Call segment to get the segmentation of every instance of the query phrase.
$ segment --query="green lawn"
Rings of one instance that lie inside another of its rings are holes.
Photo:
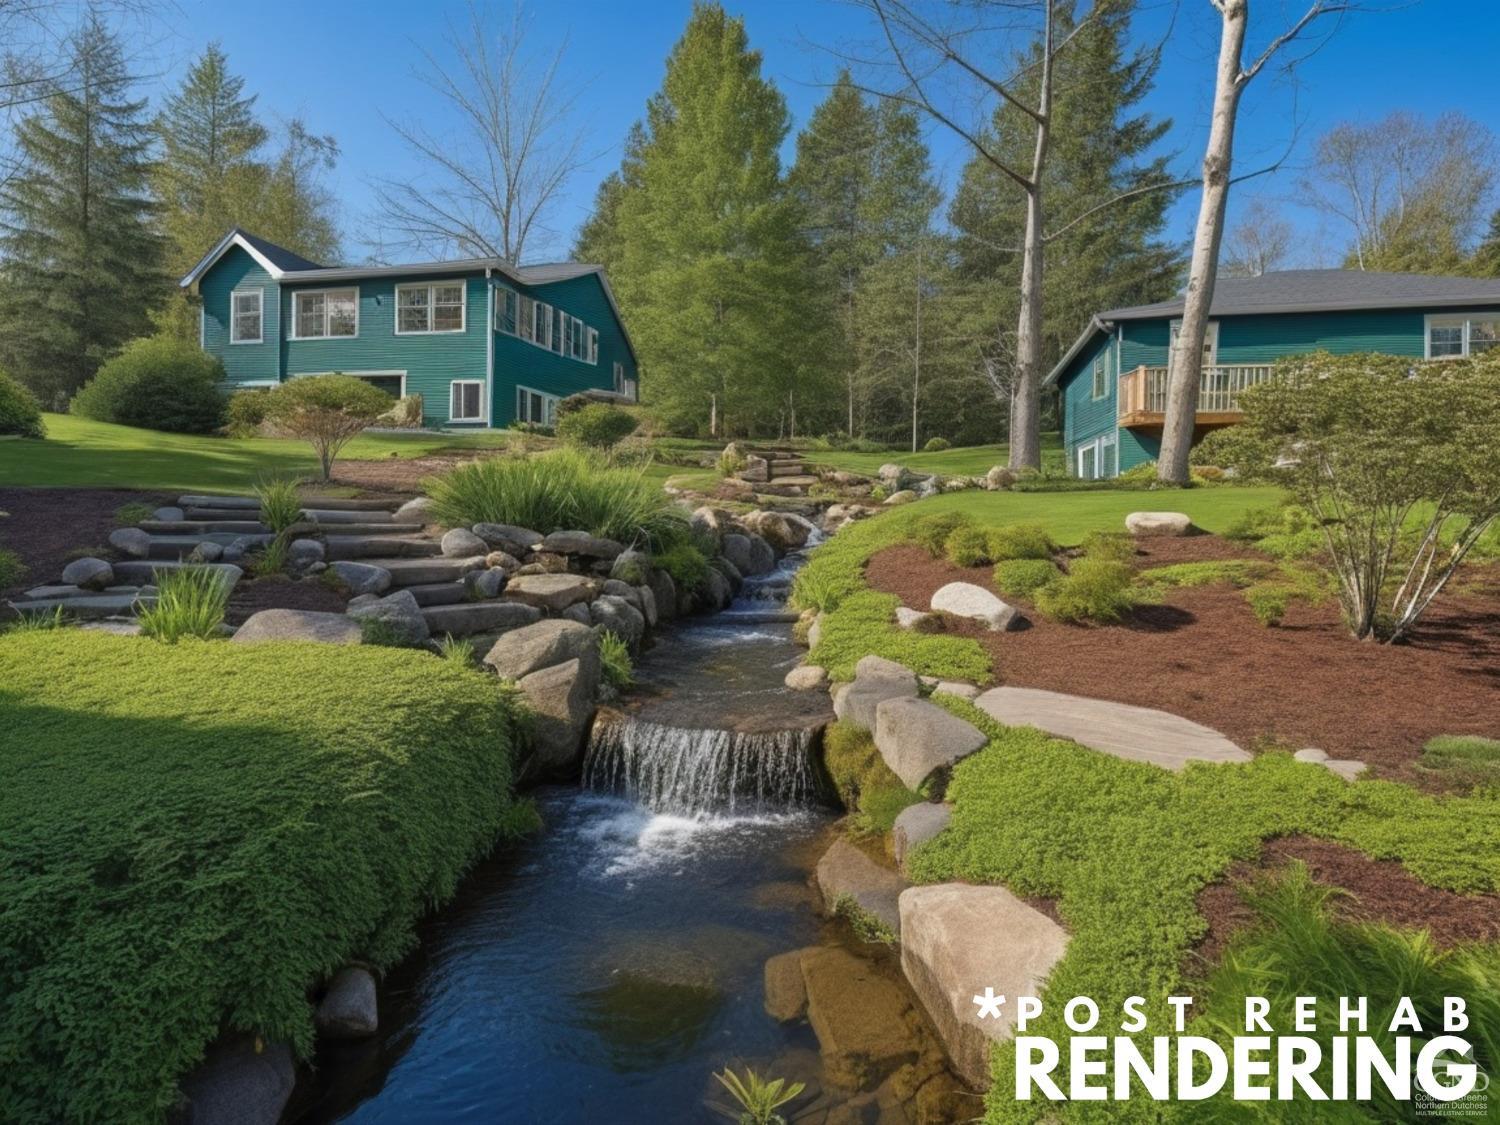
[[[981,475],[994,466],[1006,464],[1009,454],[1009,445],[1002,443],[954,448],[940,452],[928,453],[888,452],[872,453],[832,450],[809,451],[805,457],[811,463],[872,475],[885,463],[899,463],[915,471],[967,476]],[[1060,434],[1051,432],[1042,435],[1044,469],[1061,472],[1065,466]]]
[[[46,414],[47,437],[44,441],[20,440],[0,442],[0,482],[12,486],[110,487],[155,490],[233,491],[246,489],[262,476],[282,473],[303,475],[317,472],[311,448],[303,442],[261,438],[238,439],[165,433],[93,421],[69,415]],[[391,457],[413,458],[444,449],[504,448],[517,435],[504,430],[457,434],[372,434],[353,440],[340,456],[349,460],[376,460]]]

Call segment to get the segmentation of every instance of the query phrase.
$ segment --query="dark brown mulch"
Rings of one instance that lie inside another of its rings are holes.
[[[1379,774],[1431,786],[1431,774],[1418,774],[1412,767],[1424,741],[1438,734],[1500,735],[1500,567],[1488,566],[1435,604],[1410,644],[1387,646],[1351,640],[1332,602],[1316,607],[1294,605],[1282,625],[1266,629],[1257,623],[1239,591],[1220,586],[1171,591],[1164,605],[1143,608],[1128,625],[1107,627],[1064,625],[1028,613],[1032,628],[998,635],[967,624],[952,625],[953,631],[975,638],[991,655],[997,680],[1005,684],[1066,692],[1173,711],[1213,727],[1246,747],[1267,736],[1296,747],[1318,746],[1335,757],[1362,759]],[[950,581],[971,581],[990,589],[992,568],[958,568],[912,545],[886,549],[871,560],[866,573],[871,587],[900,596],[905,605],[925,609],[935,589]],[[1150,541],[1136,560],[1142,567],[1213,558],[1252,556],[1244,547],[1210,536]]]
[[[1315,882],[1349,892],[1332,898],[1335,915],[1346,920],[1383,922],[1404,929],[1426,929],[1437,944],[1446,948],[1460,943],[1500,939],[1500,896],[1461,894],[1424,885],[1396,861],[1377,860],[1337,843],[1299,835],[1268,840],[1257,863],[1236,863],[1226,880],[1205,887],[1197,896],[1197,907],[1210,928],[1193,953],[1194,967],[1217,962],[1233,935],[1254,923],[1256,917],[1239,892],[1240,885],[1297,860],[1305,864]]]
[[[343,613],[348,599],[316,578],[296,580],[280,576],[272,576],[253,580],[245,579],[236,585],[226,612],[226,622],[233,625],[242,624],[249,616],[261,610],[279,608]]]
[[[448,455],[440,453],[416,458],[387,458],[379,460],[346,460],[334,462],[331,484],[359,489],[362,495],[400,495],[407,499],[420,493],[422,481],[475,459],[473,451]],[[316,491],[318,486],[312,485],[311,490]]]
[[[127,503],[145,503],[154,508],[175,500],[171,494],[121,490],[61,488],[0,488],[0,510],[10,515],[0,520],[0,546],[15,551],[30,571],[18,586],[0,589],[0,598],[37,585],[56,583],[69,555],[81,548],[101,547],[108,559],[108,536],[118,527],[114,512]]]

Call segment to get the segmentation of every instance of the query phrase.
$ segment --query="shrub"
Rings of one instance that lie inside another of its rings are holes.
[[[989,533],[988,545],[990,558],[995,561],[1029,558],[1037,559],[1050,558],[1060,549],[1044,526],[1037,524],[1014,524],[992,529]]]
[[[69,411],[92,420],[170,432],[206,434],[218,431],[225,421],[226,397],[220,386],[225,377],[223,365],[196,345],[167,337],[146,337],[131,342],[98,369],[96,376],[73,397]]]
[[[911,523],[908,538],[928,551],[934,558],[941,557],[944,553],[947,540],[953,532],[972,523],[971,517],[961,512],[951,511],[918,517]]]
[[[1076,622],[1114,623],[1123,620],[1142,598],[1131,588],[1133,575],[1129,564],[1085,557],[1074,561],[1068,573],[1038,590],[1035,599],[1036,606],[1047,617],[1057,621]]]
[[[745,469],[748,463],[747,459],[741,452],[737,445],[731,443],[721,453],[716,462],[716,469],[722,477],[731,477]]]
[[[256,435],[266,420],[269,398],[269,390],[261,388],[234,390],[227,400],[225,430],[230,436],[243,438]]]
[[[700,591],[707,580],[710,564],[702,551],[691,542],[681,541],[656,554],[653,560],[656,566],[670,575],[678,591],[691,594]]]
[[[6,863],[0,866],[0,961],[7,984],[0,997],[0,1118],[35,1121],[155,1121],[170,1115],[180,1079],[226,1025],[309,1054],[315,1044],[309,993],[337,967],[358,959],[381,971],[411,951],[416,921],[453,895],[461,876],[512,822],[513,696],[494,682],[424,655],[383,649],[293,644],[178,646],[72,630],[60,634],[0,637],[0,690],[8,720],[0,814],[6,835]]]
[[[0,548],[0,589],[5,589],[19,585],[28,573],[28,569],[21,559],[19,555],[10,549]]]
[[[572,444],[607,450],[634,431],[637,425],[636,419],[627,411],[614,405],[594,402],[559,416],[556,427],[558,437]]]
[[[1060,572],[1052,561],[1041,559],[1016,559],[999,562],[994,568],[994,581],[997,589],[1006,594],[1030,599],[1042,587],[1060,577]]]
[[[136,617],[144,635],[172,644],[186,637],[209,639],[219,636],[219,628],[223,622],[232,585],[223,572],[205,567],[182,567],[168,571],[158,571],[155,576],[158,592],[156,605],[140,609]]]
[[[269,478],[259,481],[254,487],[254,492],[260,502],[260,520],[278,537],[302,519],[302,503],[295,481],[287,478]]]
[[[294,378],[271,389],[267,395],[265,419],[279,431],[312,444],[319,460],[323,481],[331,480],[331,467],[342,448],[392,406],[392,397],[363,380],[339,373]]]
[[[1249,510],[1235,520],[1225,533],[1226,538],[1250,542],[1262,551],[1282,559],[1304,558],[1323,548],[1324,538],[1320,525],[1305,509],[1294,503],[1285,503]]]
[[[1244,596],[1253,614],[1261,625],[1268,627],[1279,624],[1283,619],[1289,604],[1295,592],[1292,588],[1279,585],[1261,585],[1246,590]]]
[[[929,439],[924,446],[924,451],[931,453],[946,451],[951,448],[952,444],[948,439],[940,436],[936,436]]]
[[[989,533],[984,529],[976,526],[966,525],[955,528],[944,542],[944,554],[949,561],[958,566],[972,567],[984,565],[991,561],[989,550]]]
[[[1133,537],[1129,533],[1094,531],[1086,535],[1081,545],[1084,554],[1089,557],[1121,562],[1129,561],[1135,557],[1136,547]]]
[[[0,369],[0,435],[17,435],[22,437],[39,439],[46,436],[39,403],[31,391]]]
[[[462,465],[425,483],[426,491],[434,502],[434,518],[448,527],[465,527],[481,522],[510,523],[546,534],[558,530],[578,529],[627,543],[645,539],[658,549],[687,538],[687,518],[641,469],[610,465],[600,454],[578,449],[561,449],[533,457],[497,457]]]
[[[627,642],[613,631],[603,631],[599,641],[599,653],[604,680],[619,691],[630,687],[633,681],[633,666]]]

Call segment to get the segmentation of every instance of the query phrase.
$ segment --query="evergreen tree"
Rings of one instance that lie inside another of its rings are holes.
[[[19,171],[0,191],[0,348],[6,368],[27,383],[49,407],[56,407],[82,385],[117,347],[150,328],[149,310],[166,296],[167,280],[161,268],[163,243],[153,229],[154,210],[148,194],[151,129],[144,115],[145,100],[129,100],[131,83],[118,42],[97,16],[91,15],[71,40],[73,79],[18,125],[15,138]]]
[[[1500,210],[1496,210],[1491,216],[1487,232],[1471,259],[1466,272],[1474,276],[1487,277],[1500,277]]]

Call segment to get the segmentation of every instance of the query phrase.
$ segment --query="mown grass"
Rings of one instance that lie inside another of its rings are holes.
[[[936,452],[910,452],[893,450],[875,453],[835,450],[809,450],[803,455],[806,461],[818,465],[872,475],[884,464],[897,463],[921,473],[938,473],[951,476],[980,476],[996,465],[1006,466],[1009,456],[1009,444],[999,443],[987,445],[956,447]],[[1049,472],[1062,472],[1066,466],[1060,433],[1050,432],[1042,435],[1043,468]]]
[[[431,655],[374,648],[342,649],[335,661],[321,645],[163,645],[144,639],[67,630],[0,635],[0,709],[6,716],[0,812],[0,1120],[157,1122],[169,1115],[180,1079],[223,1028],[245,1030],[309,1053],[314,1042],[308,989],[351,959],[388,967],[412,946],[414,921],[453,894],[461,874],[510,826],[514,704],[496,683]]]
[[[1005,728],[965,701],[937,695],[933,700],[974,723],[990,737],[986,747],[957,766],[945,795],[955,806],[948,829],[912,853],[913,877],[922,882],[962,881],[1003,884],[1018,895],[1054,898],[1071,937],[1067,952],[1048,977],[1043,996],[1047,1011],[1028,1033],[1063,1039],[1062,1004],[1073,996],[1091,996],[1104,1012],[1117,1012],[1127,996],[1142,995],[1153,1034],[1171,1025],[1166,996],[1184,991],[1184,966],[1205,925],[1196,908],[1196,894],[1208,883],[1223,877],[1236,860],[1254,860],[1264,838],[1301,832],[1347,844],[1376,858],[1395,859],[1428,884],[1460,892],[1500,891],[1500,800],[1430,797],[1397,783],[1371,780],[1348,784],[1320,767],[1271,752],[1242,765],[1193,764],[1180,773],[1122,760],[1028,728]],[[1065,1120],[1193,1120],[1200,1107],[1135,1099],[1129,1102],[1048,1104],[1045,1109]],[[987,1099],[987,1121],[1033,1121],[1039,1107],[1013,1101],[1015,1059],[1008,1043],[994,1050],[995,1083]]]

